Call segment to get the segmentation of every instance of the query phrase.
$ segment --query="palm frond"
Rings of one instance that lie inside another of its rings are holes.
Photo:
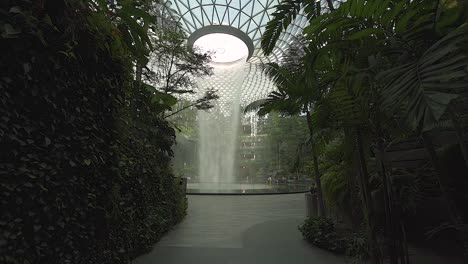
[[[277,65],[279,64],[273,63],[268,63],[264,65],[264,71],[268,76],[275,84],[280,90],[284,88],[282,87],[288,86],[292,86],[295,81],[295,76],[284,67]]]
[[[311,41],[310,45],[324,50],[333,49],[345,48],[353,42],[362,42],[369,38],[377,39],[385,41],[388,31],[393,28],[401,35],[412,33],[414,36],[407,35],[406,38],[409,39],[417,37],[423,29],[427,28],[427,24],[432,21],[435,14],[433,1],[417,0],[413,1],[399,0],[395,1],[389,0],[354,0],[343,3],[333,12],[321,15],[311,20],[309,26],[303,29]]]
[[[315,2],[314,0],[283,0],[280,4],[276,6],[276,11],[270,16],[274,17],[267,23],[264,34],[262,35],[261,46],[264,54],[269,55],[273,50],[281,34],[294,20],[300,12],[303,7],[306,15],[310,18],[317,16],[320,12],[320,4]]]
[[[247,105],[244,109],[244,113],[246,113],[254,111],[259,111],[262,106],[266,103],[267,103],[267,99],[259,99],[261,100],[257,100]]]
[[[272,111],[277,111],[283,114],[290,115],[294,115],[300,113],[302,109],[302,104],[297,102],[297,98],[293,98],[289,96],[287,92],[283,91],[272,91],[265,100],[265,102],[260,108],[258,115],[264,115]]]

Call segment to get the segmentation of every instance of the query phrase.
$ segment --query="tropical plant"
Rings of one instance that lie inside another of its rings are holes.
[[[211,57],[209,53],[201,53],[199,50],[188,48],[185,42],[186,36],[179,28],[168,28],[156,32],[153,38],[155,48],[151,52],[149,64],[145,67],[143,80],[146,84],[147,88],[153,92],[155,97],[155,101],[160,100],[166,111],[171,111],[176,102],[178,97],[187,99],[191,99],[193,103],[185,108],[194,107],[198,109],[205,110],[212,107],[212,101],[217,99],[216,91],[212,90],[207,90],[200,98],[196,99],[190,98],[199,92],[197,88],[196,79],[204,76],[208,76],[212,74],[212,68],[209,64]],[[181,112],[183,109],[164,115],[168,117]]]
[[[153,47],[150,37],[149,30],[156,30],[156,16],[152,15],[150,11],[154,2],[147,0],[118,0],[114,1],[98,0],[88,0],[87,3],[98,12],[105,15],[110,22],[116,26],[115,33],[120,36],[133,56],[133,59],[139,63],[145,65],[148,61],[149,54]]]
[[[322,248],[338,253],[345,253],[345,240],[342,238],[340,238],[336,231],[333,221],[330,219],[322,217],[307,218],[303,225],[299,226],[299,229],[303,235],[305,239],[309,241],[318,247]]]
[[[265,164],[265,165],[269,171],[280,170],[282,169],[291,172],[305,169],[299,163],[298,158],[303,159],[310,158],[310,152],[302,151],[298,153],[301,149],[308,136],[308,130],[305,117],[296,115],[292,116],[286,115],[282,115],[276,111],[271,111],[264,119],[260,129],[267,133],[264,144],[263,152],[258,155],[262,155],[265,161],[270,161],[269,164]],[[289,129],[294,126],[294,130]]]
[[[305,100],[321,88],[322,95],[315,104],[315,112],[310,123],[323,127],[321,120],[334,120],[325,126],[344,129],[344,136],[354,138],[359,174],[360,194],[368,226],[371,258],[376,262],[380,261],[376,247],[375,216],[372,210],[372,200],[370,193],[369,157],[373,154],[367,150],[373,145],[377,151],[379,173],[384,189],[384,200],[388,222],[385,233],[389,236],[389,250],[392,263],[408,263],[405,251],[395,252],[398,243],[404,243],[404,235],[399,227],[398,210],[393,204],[391,181],[383,157],[385,146],[395,139],[414,133],[423,135],[435,166],[440,171],[435,151],[426,132],[440,124],[452,101],[463,93],[467,83],[467,70],[466,45],[468,36],[466,27],[467,5],[462,1],[398,1],[369,1],[351,0],[341,4],[336,10],[329,6],[329,12],[321,13],[320,5],[314,1],[283,1],[278,7],[262,39],[262,47],[266,54],[272,53],[276,40],[302,9],[309,20],[309,26],[303,31],[309,51],[304,58],[304,66],[307,76],[316,76],[317,85],[311,86],[297,94],[296,90],[275,92],[270,95],[275,98],[299,98],[292,104]],[[466,148],[464,141],[459,139],[462,150]],[[444,183],[444,177],[441,171],[439,179]],[[456,224],[459,217],[452,217]],[[268,99],[263,104],[268,105]]]
[[[292,115],[296,115],[305,113],[309,132],[309,143],[311,147],[313,162],[315,182],[316,182],[319,215],[325,215],[326,213],[322,194],[321,175],[318,165],[318,160],[317,145],[315,137],[315,129],[312,123],[311,112],[317,107],[316,104],[323,95],[324,91],[317,86],[317,75],[310,71],[304,71],[304,66],[299,59],[297,55],[304,54],[299,44],[296,49],[291,49],[286,57],[287,62],[282,66],[275,63],[270,63],[265,65],[265,70],[271,80],[273,80],[278,88],[278,91],[272,91],[265,100],[255,102],[246,107],[246,112],[256,107],[259,108],[258,112],[261,116],[273,110]]]
[[[344,254],[353,257],[354,263],[364,263],[368,257],[367,246],[367,240],[361,229],[356,232],[351,232],[348,230],[339,230],[331,219],[321,217],[307,218],[303,224],[298,227],[304,238],[318,247],[340,254]]]
[[[343,138],[339,136],[326,144],[324,144],[324,148],[321,152],[319,159],[320,168],[323,172],[322,179],[323,195],[328,208],[335,208],[337,207],[344,208],[349,198],[348,182],[346,174],[350,172],[346,165],[344,151],[345,150],[344,145]]]

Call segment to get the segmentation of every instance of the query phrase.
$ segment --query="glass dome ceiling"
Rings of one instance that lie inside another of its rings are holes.
[[[281,35],[271,55],[265,56],[261,49],[261,37],[265,30],[265,26],[272,17],[271,15],[276,9],[281,0],[172,0],[168,11],[181,25],[184,31],[191,37],[196,36],[195,40],[209,33],[221,33],[232,34],[228,32],[217,31],[213,32],[205,32],[199,37],[197,33],[211,27],[220,25],[227,29],[233,28],[249,38],[246,44],[251,45],[250,52],[247,62],[244,67],[244,77],[242,82],[241,99],[241,105],[245,105],[253,101],[266,97],[269,93],[275,89],[274,85],[262,71],[262,64],[270,62],[280,62],[288,48],[290,43],[293,43],[307,24],[307,20],[304,15],[299,14],[296,19]],[[221,83],[225,83],[228,76],[217,75],[212,77],[212,83],[215,89],[218,89],[221,98],[228,97],[233,91],[227,91],[235,85],[221,85]],[[322,6],[326,7],[326,0],[321,0]]]

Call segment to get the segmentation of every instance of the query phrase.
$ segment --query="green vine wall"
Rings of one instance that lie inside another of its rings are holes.
[[[3,1],[0,5],[0,205],[0,263],[127,263],[137,255],[149,249],[169,228],[182,219],[185,214],[186,202],[178,182],[173,176],[169,164],[172,154],[171,147],[175,140],[174,130],[149,107],[150,95],[133,83],[132,55],[120,39],[119,31],[108,20],[104,14],[93,12],[85,2],[77,1],[18,1]]]

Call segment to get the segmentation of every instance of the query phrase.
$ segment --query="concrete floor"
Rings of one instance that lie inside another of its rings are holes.
[[[306,214],[304,194],[288,194],[284,195],[211,196],[188,196],[189,206],[187,217],[158,243],[150,253],[139,257],[135,260],[135,264],[194,264],[284,264],[336,264],[349,263],[345,258],[314,247],[303,240],[297,226],[303,222]],[[412,249],[412,263],[431,264],[461,263],[444,260],[428,252]]]
[[[305,218],[305,203],[304,194],[287,194],[289,195],[208,196],[188,196],[189,204],[188,214],[182,223],[169,233],[157,244],[152,252],[137,259],[136,264],[154,264],[158,263],[171,264],[211,263],[220,264],[256,264],[317,263],[332,264],[345,263],[343,258],[313,247],[304,241],[297,227]]]

